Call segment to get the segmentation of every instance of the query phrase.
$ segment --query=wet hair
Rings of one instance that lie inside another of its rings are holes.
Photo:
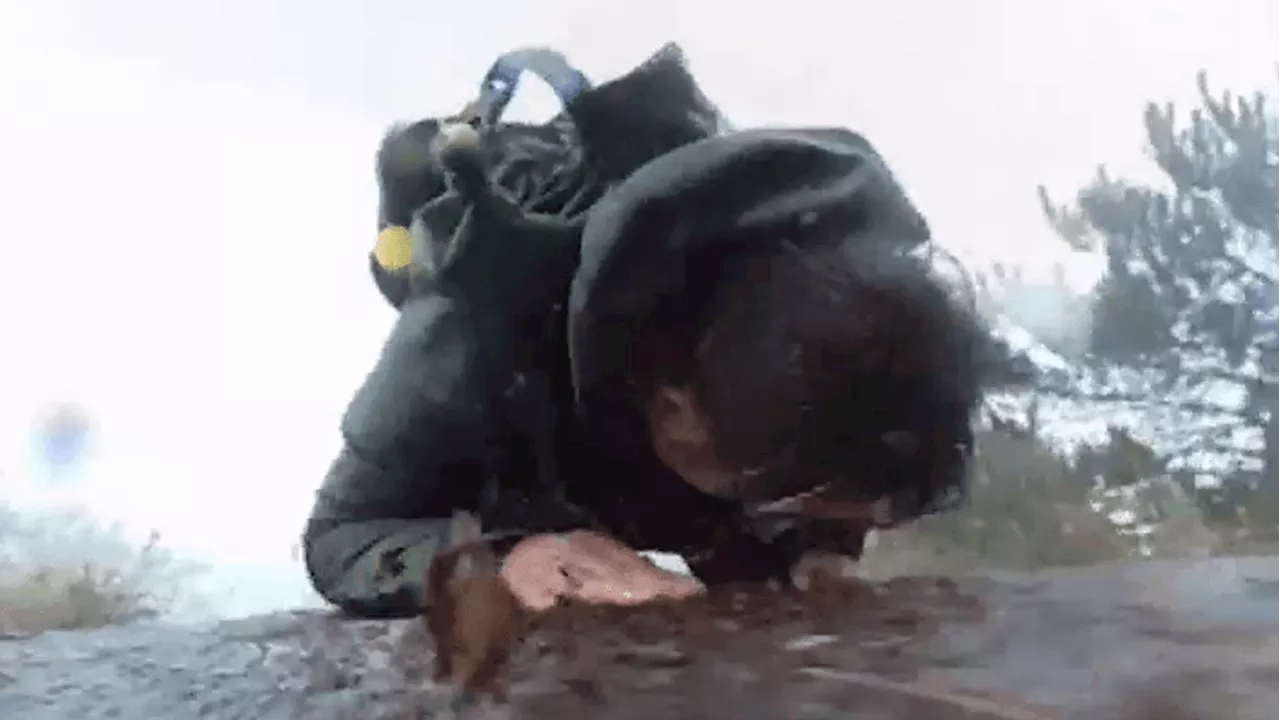
[[[964,494],[966,465],[972,446],[971,416],[979,400],[979,355],[987,334],[967,306],[918,256],[856,241],[803,248],[784,241],[769,251],[736,255],[726,249],[694,256],[686,270],[686,287],[701,286],[700,292],[665,298],[640,331],[631,367],[642,398],[664,385],[689,386],[709,419],[718,460],[741,473],[740,494],[744,499],[780,497],[828,484],[845,497],[870,500],[893,495],[896,511],[913,516],[946,508]]]

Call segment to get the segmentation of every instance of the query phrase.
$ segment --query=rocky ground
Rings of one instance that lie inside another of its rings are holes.
[[[957,581],[902,580],[830,594],[794,597],[761,591],[716,594],[681,609],[550,617],[522,646],[514,663],[511,706],[471,708],[473,715],[518,718],[890,719],[1039,718],[1261,720],[1277,717],[1277,561],[1276,557],[1159,562],[1035,575],[990,575]],[[309,610],[199,626],[152,624],[0,640],[0,717],[40,720],[109,718],[183,720],[190,718],[433,718],[441,714],[449,694],[426,679],[432,651],[417,621],[352,621]]]

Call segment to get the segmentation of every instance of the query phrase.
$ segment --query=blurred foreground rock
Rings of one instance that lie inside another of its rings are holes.
[[[838,595],[786,596],[762,591],[717,594],[682,608],[551,617],[523,645],[514,664],[511,708],[471,708],[474,717],[562,718],[890,719],[1037,718],[1263,720],[1277,717],[1277,561],[1275,557],[1151,563],[1030,575],[990,575],[957,581],[899,580]],[[194,628],[152,624],[0,640],[0,718],[48,719],[327,718],[414,718],[440,715],[448,696],[426,680],[431,652],[418,621],[350,621],[320,612],[279,614]]]

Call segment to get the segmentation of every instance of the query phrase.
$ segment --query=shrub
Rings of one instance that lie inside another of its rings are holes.
[[[0,634],[29,634],[55,629],[83,629],[122,623],[163,614],[183,595],[183,587],[204,568],[178,559],[162,546],[159,535],[153,532],[145,543],[130,542],[119,525],[104,525],[80,510],[22,512],[0,503]]]
[[[860,572],[869,577],[888,577],[901,574],[955,574],[981,569],[1031,570],[1042,567],[1084,565],[1111,562],[1143,555],[1145,536],[1126,523],[1115,521],[1114,511],[1118,509],[1113,491],[1095,481],[1095,466],[1066,459],[1031,434],[1007,430],[988,430],[978,433],[978,451],[969,507],[953,513],[925,518],[909,526],[880,534],[864,560]]]
[[[879,534],[860,565],[860,574],[878,579],[906,574],[950,575],[985,569],[1031,570],[1043,567],[1097,564],[1141,557],[1180,558],[1225,554],[1276,554],[1276,482],[1248,485],[1225,477],[1219,489],[1199,488],[1188,473],[1169,472],[1164,461],[1126,431],[1114,430],[1105,446],[1081,449],[1067,459],[1029,433],[1005,428],[979,432],[977,463],[969,506],[955,513],[925,518],[907,527]]]

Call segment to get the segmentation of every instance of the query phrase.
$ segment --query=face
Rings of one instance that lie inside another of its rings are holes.
[[[709,421],[698,405],[693,392],[689,388],[663,387],[657,390],[647,409],[653,449],[660,460],[688,483],[707,494],[726,499],[741,499],[744,480],[749,478],[749,473],[727,467],[716,457],[714,437]],[[870,503],[844,500],[824,494],[823,487],[781,499],[748,503],[746,507],[748,514],[771,515],[795,515],[832,520],[863,521],[875,525],[889,524],[889,509],[887,499]]]

